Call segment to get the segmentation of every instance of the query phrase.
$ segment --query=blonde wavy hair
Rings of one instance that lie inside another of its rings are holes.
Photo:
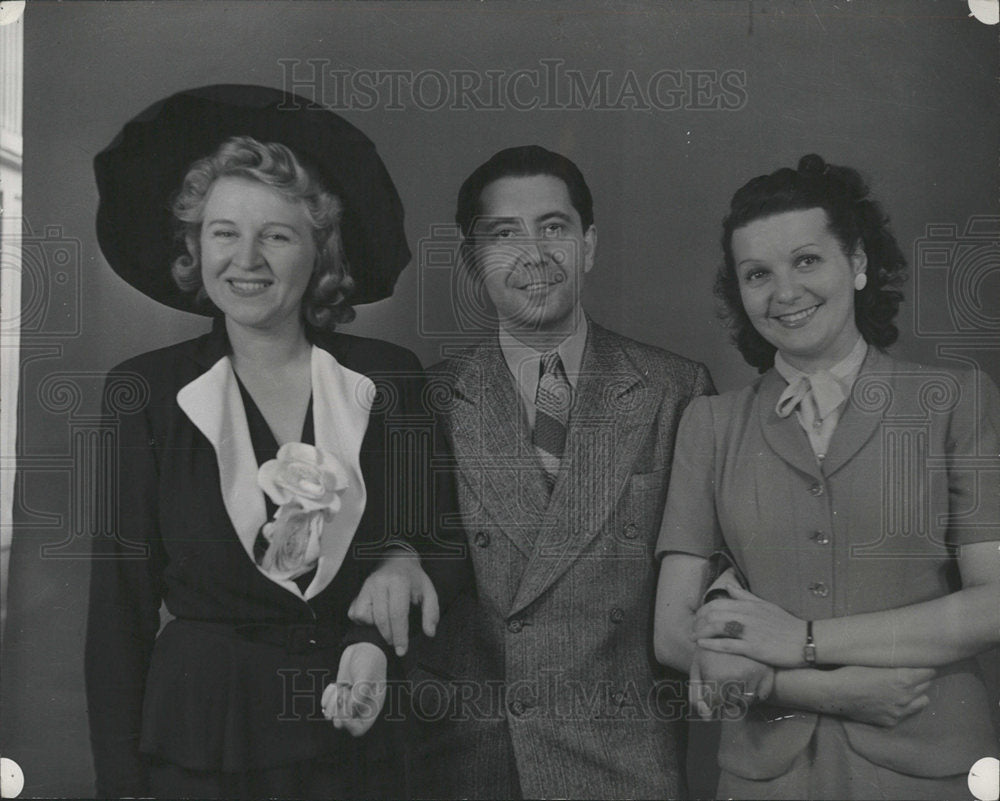
[[[341,199],[325,188],[316,174],[303,166],[292,150],[280,143],[262,143],[251,137],[241,136],[228,139],[211,155],[194,162],[189,169],[172,204],[172,211],[177,223],[177,235],[187,252],[175,260],[171,269],[172,276],[182,291],[196,294],[196,304],[212,306],[201,279],[200,236],[207,196],[214,182],[223,177],[238,177],[258,182],[279,192],[291,201],[303,203],[311,223],[317,254],[312,276],[302,301],[302,316],[306,324],[320,331],[332,331],[337,324],[350,322],[356,315],[348,300],[356,287],[350,275],[340,230],[343,205]]]

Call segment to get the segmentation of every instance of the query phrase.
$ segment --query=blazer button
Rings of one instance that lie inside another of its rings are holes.
[[[635,539],[638,535],[638,526],[633,523],[628,523],[624,528],[623,533],[626,539]]]
[[[625,613],[623,609],[616,607],[610,610],[609,616],[612,623],[619,624],[623,622],[625,618]]]
[[[818,497],[824,494],[824,490],[823,485],[819,483],[815,483],[810,486],[808,490],[811,496]]]
[[[616,705],[620,705],[624,702],[625,698],[625,694],[620,691],[615,691],[611,697],[612,702]]]
[[[521,632],[524,624],[521,619],[513,619],[507,622],[507,627],[508,631],[515,634]]]
[[[488,533],[483,531],[478,531],[474,536],[474,541],[477,546],[481,548],[487,548],[490,542],[490,537]]]
[[[809,585],[810,592],[816,596],[821,597],[827,597],[829,593],[829,590],[826,584],[822,582],[816,582]]]
[[[525,707],[524,703],[519,700],[516,700],[510,703],[509,708],[510,713],[516,717],[519,717],[523,715],[525,711]]]
[[[830,540],[829,535],[822,531],[815,531],[812,536],[812,538],[816,543],[820,545],[824,545],[829,544]]]

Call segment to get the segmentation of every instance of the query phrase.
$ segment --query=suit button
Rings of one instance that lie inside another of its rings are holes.
[[[610,610],[609,616],[612,623],[619,624],[623,622],[625,618],[625,613],[623,609],[616,607]]]
[[[812,496],[817,497],[823,495],[824,491],[823,485],[819,483],[815,483],[810,486],[808,491]]]
[[[488,533],[483,531],[477,531],[474,537],[474,541],[477,546],[481,548],[487,548],[490,542],[490,538]]]
[[[830,538],[825,532],[821,531],[815,531],[812,536],[812,538],[816,543],[820,545],[824,545],[829,544]]]
[[[509,708],[510,713],[516,717],[519,717],[523,715],[525,711],[525,707],[524,703],[519,700],[516,700],[510,703]]]
[[[625,694],[620,691],[615,691],[611,697],[612,702],[616,705],[621,705],[625,699]]]
[[[638,534],[638,526],[633,523],[628,523],[624,528],[623,532],[625,539],[635,539]]]
[[[815,582],[809,585],[809,591],[814,595],[820,597],[827,597],[829,593],[829,590],[826,584],[822,582]]]
[[[507,628],[509,632],[517,634],[521,632],[524,624],[521,619],[511,619],[507,624]]]

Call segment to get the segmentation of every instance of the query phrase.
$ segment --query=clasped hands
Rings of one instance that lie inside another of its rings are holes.
[[[690,701],[700,716],[708,720],[720,710],[724,718],[729,704],[739,715],[751,702],[767,700],[775,690],[776,668],[793,669],[805,666],[806,622],[739,587],[728,587],[731,598],[715,600],[701,607],[695,616],[691,636],[697,645],[690,672]],[[883,727],[891,727],[921,710],[929,703],[928,691],[936,671],[929,668],[881,668],[848,665],[829,671],[807,671],[813,682],[811,701],[802,705],[789,698],[792,705]]]
[[[696,614],[692,634],[699,648],[717,653],[739,655],[778,668],[792,668],[806,666],[803,649],[806,642],[806,622],[790,614],[775,604],[762,600],[752,593],[737,586],[728,588],[731,598],[714,600],[702,606]]]

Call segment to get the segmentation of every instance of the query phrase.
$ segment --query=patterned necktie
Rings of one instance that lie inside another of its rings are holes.
[[[550,491],[555,483],[565,446],[567,427],[572,399],[572,390],[558,352],[553,351],[541,357],[539,378],[535,401],[536,413],[532,442],[544,466]]]

